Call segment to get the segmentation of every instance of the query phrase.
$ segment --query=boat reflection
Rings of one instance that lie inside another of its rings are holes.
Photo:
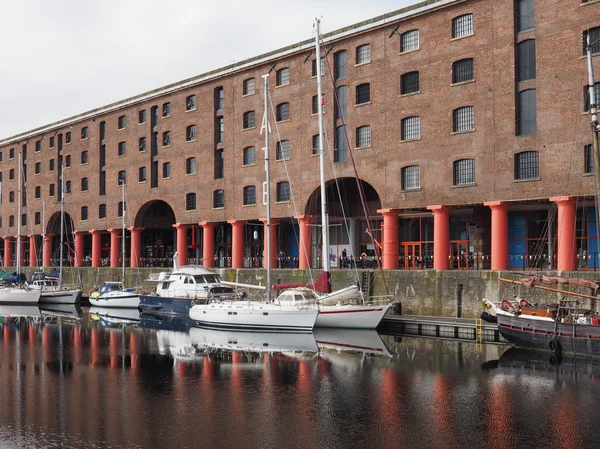
[[[81,320],[81,315],[82,311],[79,304],[66,304],[48,303],[40,304],[39,309],[43,318],[57,318],[74,320],[78,321]]]
[[[112,328],[138,325],[140,321],[140,313],[138,309],[132,309],[106,308],[94,306],[88,310],[89,317],[93,320],[99,322],[101,326]]]
[[[22,318],[27,318],[29,317],[34,318],[41,317],[41,313],[39,307],[36,305],[0,305],[0,317],[4,317],[5,319]]]

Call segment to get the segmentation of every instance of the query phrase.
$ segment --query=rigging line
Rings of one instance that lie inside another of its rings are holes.
[[[389,292],[386,279],[385,278],[381,262],[381,250],[375,240],[373,229],[366,202],[364,190],[360,179],[358,173],[352,149],[350,147],[346,123],[340,109],[339,119],[340,119],[344,128],[344,132],[347,146],[355,176],[355,178],[367,227],[368,233],[371,239],[375,252],[378,269],[379,269],[386,294],[389,295]],[[339,99],[337,95],[337,90],[335,84],[335,80],[331,77],[333,87],[334,103],[334,110],[337,104],[339,108]],[[321,35],[319,40],[323,43]],[[328,71],[331,75],[331,70]]]

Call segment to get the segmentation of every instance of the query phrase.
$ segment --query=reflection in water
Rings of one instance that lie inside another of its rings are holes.
[[[576,448],[595,447],[600,435],[600,421],[595,410],[600,399],[600,366],[598,361],[552,358],[545,354],[485,345],[480,353],[474,345],[433,339],[381,336],[374,332],[319,329],[312,334],[237,332],[193,327],[193,323],[185,319],[125,316],[84,309],[81,313],[12,309],[0,317],[0,447],[160,447],[337,448],[362,447],[437,448],[489,447]]]

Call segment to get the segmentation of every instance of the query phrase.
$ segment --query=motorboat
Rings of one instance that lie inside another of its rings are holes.
[[[114,281],[106,281],[98,289],[89,296],[89,300],[92,306],[114,308],[130,308],[137,309],[140,303],[140,297],[135,288],[124,288],[122,282]]]

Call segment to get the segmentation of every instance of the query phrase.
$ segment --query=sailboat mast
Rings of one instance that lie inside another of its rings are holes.
[[[592,49],[589,32],[587,38],[586,47],[588,71],[588,79],[589,91],[592,137],[595,181],[596,193],[595,198],[596,226],[598,227],[600,223],[600,213],[600,159],[598,137],[598,119],[595,89],[594,75],[592,55]]]
[[[18,197],[17,208],[18,212],[17,217],[17,230],[16,253],[16,265],[18,281],[19,286],[21,283],[20,273],[21,261],[21,234],[22,192],[22,174],[21,170],[22,166],[22,154],[23,153],[19,152],[18,157]]]
[[[125,215],[126,217],[125,193],[125,185],[126,187],[125,179],[122,179],[122,238],[121,246],[122,266],[122,277],[123,287],[125,284],[125,232],[126,228],[125,226],[126,220]]]
[[[270,169],[269,146],[269,131],[268,108],[268,80],[269,74],[263,75],[264,83],[264,119],[263,123],[265,136],[265,161],[266,183],[265,193],[266,199],[266,265],[267,269],[266,290],[266,300],[271,301],[271,229],[270,190]]]
[[[64,235],[64,207],[65,185],[65,171],[64,164],[61,164],[61,183],[60,216],[60,248],[59,271],[59,288],[62,288],[63,264],[63,257]]]
[[[324,139],[323,112],[323,100],[321,76],[321,72],[320,33],[320,20],[316,19],[316,24],[315,49],[316,55],[316,63],[318,99],[319,138],[320,183],[322,224],[321,228],[322,236],[322,261],[323,271],[330,272],[329,247],[329,220],[326,201],[325,168]]]

